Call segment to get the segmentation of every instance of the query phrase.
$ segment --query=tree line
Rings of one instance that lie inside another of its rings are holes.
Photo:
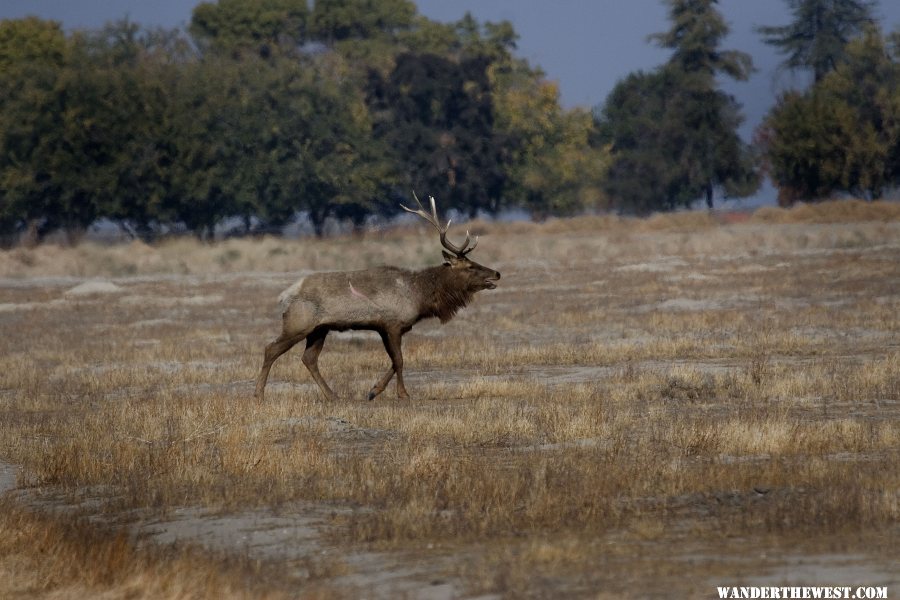
[[[815,70],[814,85],[782,96],[750,145],[736,134],[742,119],[738,102],[718,88],[721,75],[744,80],[753,68],[749,55],[719,48],[728,30],[713,0],[666,0],[672,28],[653,39],[672,53],[668,62],[652,72],[636,72],[620,82],[604,103],[592,110],[562,108],[557,87],[541,70],[515,54],[517,35],[509,22],[481,23],[469,15],[454,23],[437,23],[419,14],[412,0],[220,0],[196,5],[187,30],[151,30],[124,19],[96,31],[65,32],[57,22],[31,18],[0,21],[0,238],[6,245],[25,234],[38,240],[60,230],[74,239],[99,219],[108,219],[133,236],[150,240],[165,232],[188,231],[207,239],[225,223],[238,234],[278,231],[301,215],[321,235],[329,218],[362,226],[373,218],[391,218],[413,189],[437,195],[446,206],[471,216],[519,207],[537,218],[606,209],[643,213],[754,193],[766,172],[789,200],[819,198],[841,190],[876,197],[895,183],[900,167],[896,128],[897,34],[884,38],[871,20],[872,4],[853,0],[788,0],[796,18],[790,26],[762,28],[761,34],[788,54],[787,66]],[[808,13],[810,5],[831,10]]]

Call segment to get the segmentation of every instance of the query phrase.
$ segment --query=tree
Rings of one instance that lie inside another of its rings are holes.
[[[879,31],[872,26],[862,37],[848,43],[844,60],[806,93],[791,92],[782,97],[770,113],[757,135],[763,145],[770,176],[780,191],[780,201],[785,204],[798,200],[819,200],[840,191],[867,198],[877,198],[900,181],[900,63],[890,54]]]
[[[604,146],[592,147],[593,119],[590,113],[582,109],[565,110],[560,106],[558,85],[521,66],[516,68],[518,74],[503,77],[496,96],[497,127],[508,137],[511,155],[505,194],[508,203],[528,210],[534,219],[542,219],[549,215],[573,215],[585,209],[599,207],[604,201],[601,185],[608,168],[609,152]]]
[[[671,49],[673,53],[667,65],[695,78],[694,84],[705,89],[711,88],[711,80],[720,72],[739,81],[745,81],[753,69],[751,57],[743,52],[719,49],[719,45],[724,37],[729,33],[729,28],[716,8],[719,0],[664,0],[669,8],[669,16],[672,26],[669,31],[651,35],[649,39],[664,48]]]
[[[213,55],[183,66],[174,92],[167,137],[174,141],[171,186],[161,209],[169,220],[179,222],[202,237],[209,237],[225,218],[239,217],[246,231],[279,229],[302,211],[307,214],[318,236],[323,234],[325,221],[329,216],[369,214],[381,154],[371,146],[371,126],[361,92],[348,83],[340,57],[335,55],[296,57],[272,57],[247,56],[238,61],[226,56]]]
[[[30,224],[35,226],[43,213],[43,176],[40,170],[42,151],[39,141],[56,127],[56,116],[51,109],[55,100],[54,88],[67,59],[69,48],[59,23],[32,18],[0,21],[0,241],[7,246]]]
[[[846,144],[845,129],[840,123],[848,117],[840,106],[824,95],[789,92],[782,96],[767,118],[757,135],[758,141],[763,148],[768,173],[779,190],[778,200],[780,205],[789,205],[798,200],[815,200],[828,197],[834,190],[839,189],[844,158],[843,148]]]
[[[242,140],[235,134],[231,125],[235,120],[242,100],[250,91],[242,84],[239,74],[242,63],[223,56],[210,55],[201,60],[178,65],[171,86],[162,135],[172,157],[167,169],[167,187],[159,209],[162,219],[169,224],[181,224],[200,238],[211,238],[218,223],[238,212],[231,182],[246,159]]]
[[[742,120],[738,104],[732,97],[717,89],[716,76],[721,73],[740,80],[746,79],[752,66],[750,57],[740,52],[719,50],[719,43],[729,30],[715,7],[716,0],[668,0],[671,30],[650,37],[662,46],[674,50],[670,60],[655,72],[632,75],[617,85],[603,107],[596,111],[598,140],[611,146],[612,159],[605,189],[623,208],[640,212],[685,206],[702,197],[712,209],[715,190],[719,190],[727,197],[750,195],[758,188],[758,179],[750,149],[739,137],[736,131]]]
[[[633,73],[617,84],[596,116],[599,143],[611,144],[612,158],[604,188],[620,207],[639,214],[646,214],[654,210],[672,209],[683,203],[678,185],[677,163],[674,159],[678,152],[679,138],[667,129],[671,122],[667,104],[674,87],[671,72],[660,69],[650,73]]]
[[[446,203],[473,216],[480,210],[497,211],[505,180],[504,165],[506,146],[494,127],[494,111],[490,82],[486,73],[490,63],[488,57],[474,56],[457,62],[434,54],[405,53],[399,56],[395,68],[387,79],[373,72],[369,90],[369,105],[376,115],[375,136],[389,145],[404,179],[403,189],[440,190]]]
[[[186,39],[156,33],[142,32],[135,23],[125,20],[109,24],[97,32],[79,35],[78,46],[85,57],[75,78],[88,96],[81,103],[81,123],[90,123],[90,135],[95,157],[86,170],[94,175],[91,185],[99,216],[113,220],[131,235],[149,241],[157,236],[161,219],[160,208],[169,187],[170,166],[173,161],[171,139],[166,137],[166,126],[177,67],[175,66]]]
[[[873,0],[786,0],[794,19],[790,24],[782,26],[766,26],[758,28],[766,43],[775,47],[783,54],[787,55],[784,65],[790,69],[812,69],[815,83],[821,81],[824,76],[835,69],[845,57],[845,49],[850,40],[864,31],[866,27],[874,22],[872,12],[876,4]]]
[[[168,207],[190,228],[199,227],[209,233],[227,215],[242,219],[245,231],[278,229],[302,210],[307,213],[317,234],[322,235],[324,221],[352,196],[350,188],[361,192],[368,180],[359,164],[359,151],[369,133],[360,89],[337,82],[348,73],[341,58],[300,51],[302,43],[322,37],[323,15],[355,16],[380,21],[350,1],[315,2],[315,15],[309,11],[306,0],[221,0],[196,7],[190,29],[201,46],[210,50],[196,67],[198,83],[182,89],[183,111],[194,118],[178,119],[179,154],[187,160],[175,167],[182,193],[171,197]],[[356,204],[367,206],[370,194],[355,198]]]
[[[259,195],[260,204],[256,206],[256,214],[282,223],[282,218],[299,210],[306,213],[317,235],[323,235],[325,222],[328,217],[348,218],[358,227],[372,213],[377,189],[385,169],[385,151],[372,136],[372,125],[362,92],[346,76],[348,68],[340,56],[328,55],[273,66],[263,90],[258,117],[264,134],[257,143],[259,168],[271,170],[271,178]],[[265,128],[265,123],[278,123],[277,128]]]
[[[91,138],[91,123],[81,120],[89,94],[89,85],[78,80],[77,70],[86,58],[65,37],[58,23],[34,18],[0,22],[0,116],[0,224],[7,239],[29,227],[39,238],[57,229],[65,229],[72,238],[97,218],[97,207],[90,179],[94,173],[90,168],[97,147]]]
[[[58,229],[75,236],[99,218],[111,219],[131,235],[150,240],[167,227],[186,229],[207,239],[226,221],[238,231],[253,232],[279,228],[299,214],[307,215],[319,235],[330,218],[349,219],[358,227],[374,214],[395,214],[397,196],[407,197],[410,188],[431,190],[469,215],[518,203],[538,215],[575,212],[600,200],[598,181],[606,167],[607,147],[589,144],[593,123],[586,111],[561,109],[556,86],[524,60],[513,58],[517,34],[508,22],[479,24],[470,14],[452,24],[435,23],[418,14],[412,0],[272,0],[212,0],[196,6],[188,34],[176,31],[146,31],[126,19],[96,31],[64,33],[57,23],[32,19],[0,22],[0,233],[7,243],[29,229],[39,238]]]
[[[850,42],[847,47],[845,60],[821,82],[822,93],[836,97],[845,105],[848,118],[842,121],[849,143],[846,147],[846,160],[841,178],[843,188],[858,197],[880,198],[886,189],[896,184],[900,175],[898,152],[900,148],[900,64],[891,58],[880,30],[871,25],[862,36]]]

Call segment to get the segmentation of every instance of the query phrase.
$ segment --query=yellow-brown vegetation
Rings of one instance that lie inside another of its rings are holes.
[[[438,241],[419,229],[374,233],[362,239],[229,241],[211,246],[177,239],[157,245],[42,247],[0,253],[0,461],[21,466],[17,491],[7,493],[0,528],[0,573],[14,573],[7,589],[24,597],[46,594],[121,597],[276,596],[295,585],[313,596],[348,595],[366,583],[362,559],[324,560],[320,556],[391,556],[398,571],[420,562],[431,566],[406,580],[449,581],[458,594],[581,595],[711,594],[713,583],[763,571],[781,554],[843,553],[888,572],[887,549],[900,521],[900,231],[895,204],[843,205],[826,203],[808,209],[762,210],[745,223],[721,224],[708,215],[659,216],[644,221],[600,216],[535,224],[475,224],[483,238],[476,259],[503,272],[505,278],[447,325],[423,323],[405,339],[406,374],[415,398],[400,403],[390,391],[373,403],[364,400],[369,384],[387,365],[378,337],[360,333],[330,336],[319,363],[343,401],[324,403],[296,354],[275,365],[265,403],[253,403],[251,388],[264,345],[278,327],[275,297],[301,272],[389,263],[415,267],[438,260]],[[328,515],[303,567],[279,554],[230,553],[221,547],[161,548],[132,534],[149,521],[164,523],[185,507],[218,515],[253,513],[300,517],[311,507]],[[73,287],[97,276],[116,284],[93,294]]]

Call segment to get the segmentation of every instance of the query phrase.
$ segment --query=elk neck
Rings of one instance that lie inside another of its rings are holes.
[[[474,290],[470,290],[465,280],[454,269],[442,265],[418,271],[413,274],[413,284],[420,294],[420,312],[421,318],[438,317],[443,324],[449,321],[456,313],[470,302],[474,294]]]

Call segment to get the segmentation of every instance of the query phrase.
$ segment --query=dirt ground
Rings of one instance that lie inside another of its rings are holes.
[[[297,278],[315,270],[365,267],[355,249],[380,262],[417,267],[438,261],[438,242],[419,230],[363,240],[230,242],[220,245],[81,249],[82,276],[56,272],[43,249],[6,252],[0,294],[0,498],[40,524],[73,523],[126,539],[138,563],[150,548],[156,561],[198,552],[210,578],[242,573],[235,596],[411,598],[586,597],[714,597],[717,585],[886,586],[891,594],[900,586],[900,221],[717,224],[703,221],[485,226],[475,259],[502,272],[498,290],[486,291],[447,325],[424,321],[403,339],[410,402],[396,400],[393,385],[372,403],[364,395],[388,364],[376,334],[331,334],[321,358],[323,374],[343,400],[326,404],[293,350],[274,365],[264,406],[252,401],[252,384],[266,343],[278,333],[277,295]],[[41,575],[28,556],[38,551],[25,544],[0,550],[0,597],[138,596],[107,579],[15,585]],[[157,592],[172,597],[204,597],[207,587]]]

